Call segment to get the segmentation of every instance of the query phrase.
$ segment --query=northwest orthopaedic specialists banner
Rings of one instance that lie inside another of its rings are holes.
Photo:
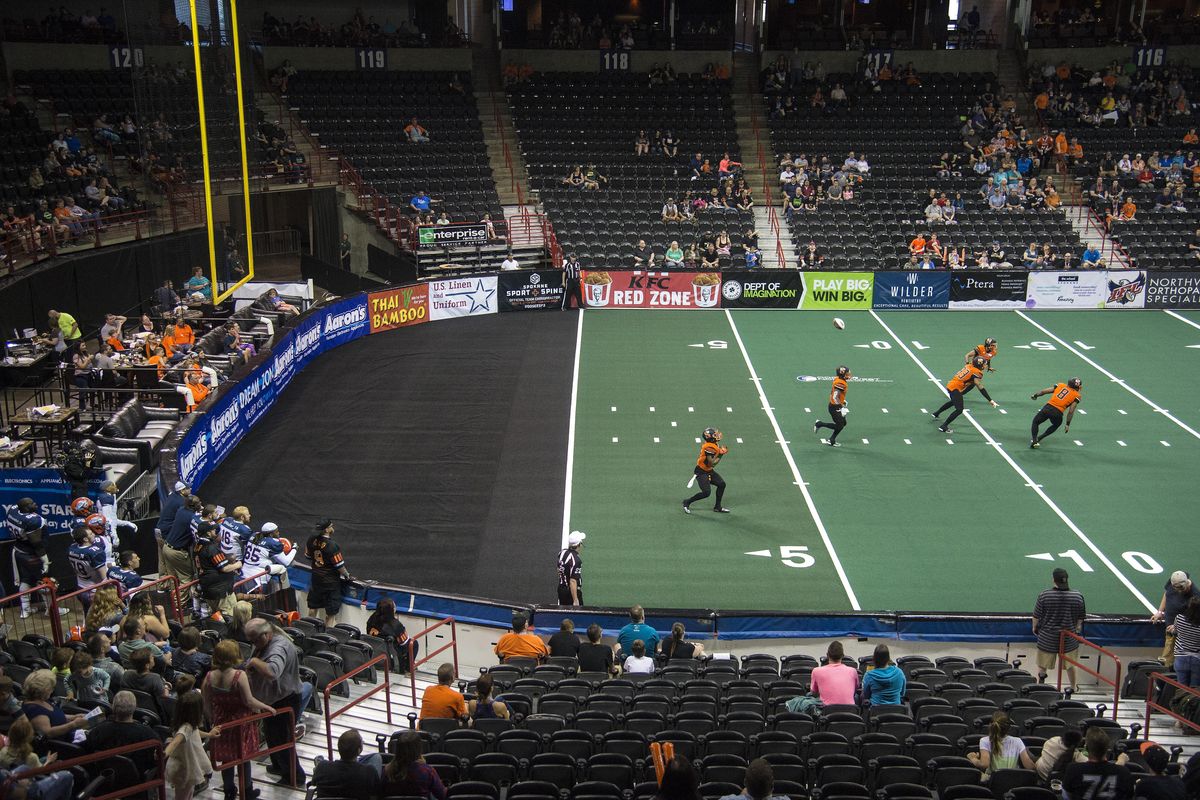
[[[718,272],[585,271],[582,272],[581,283],[585,307],[590,308],[715,308],[720,305],[722,277]]]
[[[1200,274],[1186,271],[1170,272],[1153,271],[1148,274],[1148,280],[1144,304],[1146,308],[1173,308],[1177,309],[1200,308]]]

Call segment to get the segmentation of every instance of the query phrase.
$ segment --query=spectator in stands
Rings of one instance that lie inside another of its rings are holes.
[[[662,207],[661,216],[662,221],[666,222],[677,221],[681,221],[682,218],[679,207],[674,198],[668,198]]]
[[[635,156],[641,157],[649,154],[650,146],[649,138],[645,130],[641,128],[635,140]]]
[[[164,643],[165,650],[158,645],[147,640],[145,627],[141,620],[135,617],[129,617],[122,624],[121,628],[122,638],[118,648],[121,663],[129,667],[133,666],[132,655],[140,650],[147,650],[155,661],[160,660],[165,664],[169,664],[171,660],[169,646]],[[124,674],[122,674],[122,686],[124,681]]]
[[[1160,745],[1152,742],[1143,742],[1140,746],[1143,759],[1151,774],[1140,776],[1136,785],[1135,796],[1147,800],[1181,800],[1189,796],[1189,789],[1178,774],[1167,775],[1165,772],[1171,760],[1171,754]]]
[[[634,252],[633,261],[635,267],[649,268],[654,267],[655,255],[644,239],[639,239]]]
[[[1048,671],[1056,666],[1059,650],[1060,631],[1079,632],[1086,612],[1084,599],[1081,593],[1070,590],[1068,572],[1062,568],[1057,568],[1052,573],[1053,587],[1039,594],[1033,612],[1032,629],[1037,638],[1038,655],[1037,660],[1039,681],[1045,681]],[[1078,648],[1078,641],[1066,636],[1061,646],[1066,653],[1074,653]],[[1068,666],[1067,671],[1072,687],[1078,687],[1074,666]],[[1090,246],[1088,251],[1093,251],[1095,246]]]
[[[422,188],[416,194],[410,201],[410,209],[415,213],[420,214],[430,212],[432,200]]]
[[[1173,663],[1179,683],[1195,688],[1200,687],[1200,596],[1192,595],[1185,608],[1174,617],[1173,628]]]
[[[426,128],[421,125],[416,117],[412,117],[410,121],[403,129],[408,142],[413,143],[423,143],[431,141],[430,137]]]
[[[854,705],[855,695],[859,682],[857,669],[844,663],[844,649],[841,641],[832,641],[827,649],[826,664],[814,669],[811,676],[810,695],[818,699],[825,705]]]
[[[651,652],[657,650],[659,639],[657,631],[645,623],[645,611],[640,605],[635,605],[629,611],[630,621],[619,631],[614,650],[619,659],[623,660],[624,655],[631,652],[633,641],[639,639],[643,642],[645,649]]]
[[[208,654],[199,651],[202,638],[200,632],[195,626],[190,625],[182,629],[178,637],[177,646],[172,655],[172,667],[177,672],[184,672],[199,678],[204,676],[212,664],[212,657]]]
[[[582,186],[586,190],[599,190],[603,184],[606,188],[608,183],[608,178],[600,173],[594,164],[589,164],[583,174],[584,181]]]
[[[189,299],[196,302],[211,303],[213,297],[211,281],[204,274],[202,266],[195,266],[192,271],[192,275],[184,284],[185,291]]]
[[[1165,622],[1167,627],[1163,650],[1160,657],[1168,671],[1174,667],[1174,644],[1175,636],[1173,628],[1177,616],[1184,611],[1191,599],[1200,596],[1200,589],[1190,578],[1187,572],[1178,569],[1172,573],[1166,585],[1158,608],[1151,616],[1151,622]],[[1200,239],[1200,230],[1197,230],[1197,239]]]
[[[1136,217],[1137,207],[1133,200],[1132,196],[1126,196],[1124,202],[1120,207],[1118,217],[1121,221],[1135,221]]]
[[[264,296],[264,300],[271,310],[283,313],[289,316],[297,316],[300,312],[298,308],[291,304],[286,302],[281,298],[277,289],[273,287],[268,289]]]
[[[822,267],[825,261],[825,255],[817,246],[814,240],[810,240],[800,255],[800,264],[802,268],[811,269],[816,269]]]
[[[467,717],[468,707],[465,699],[461,693],[452,687],[456,678],[453,665],[445,662],[437,669],[438,685],[426,688],[422,699],[420,719],[447,718],[462,720]]]
[[[92,658],[94,668],[106,672],[109,676],[109,686],[118,685],[123,675],[123,668],[112,658],[113,652],[111,644],[111,639],[108,633],[102,631],[92,634],[86,642],[87,652]]]
[[[160,738],[153,729],[132,719],[137,705],[134,693],[125,689],[116,693],[113,699],[111,716],[91,729],[83,746],[85,753],[96,753],[115,748],[148,741],[159,742]],[[148,748],[127,753],[126,757],[133,761],[140,771],[144,773],[156,766],[156,758],[154,749]]]
[[[57,753],[50,753],[45,759],[41,758],[33,751],[34,733],[33,727],[27,718],[21,717],[15,720],[7,730],[8,741],[4,747],[0,749],[0,769],[11,770],[23,766],[33,769],[37,769],[50,763],[57,759]]]
[[[613,649],[601,643],[602,629],[598,624],[592,623],[587,630],[587,641],[580,644],[578,656],[580,672],[594,672],[615,675],[618,670],[614,663],[614,653]]]
[[[1062,734],[1050,738],[1044,744],[1035,765],[1040,780],[1045,783],[1049,782],[1052,775],[1062,775],[1068,764],[1086,761],[1086,755],[1082,749],[1083,735],[1077,727],[1068,727]]]
[[[476,681],[476,696],[468,702],[468,712],[470,719],[470,723],[473,727],[475,719],[502,719],[506,720],[510,718],[510,712],[506,704],[493,698],[494,682],[490,674],[485,673]]]
[[[733,177],[741,172],[742,163],[732,159],[728,151],[725,151],[718,164],[718,178],[723,179],[729,177]]]
[[[427,800],[446,800],[447,791],[436,771],[425,762],[422,753],[422,740],[416,731],[403,731],[391,739],[390,748],[393,758],[385,767],[382,776],[381,796],[389,797],[394,796],[418,797]]]
[[[684,255],[677,240],[672,240],[664,255],[664,266],[668,268],[677,268],[682,266]]]
[[[212,668],[205,677],[201,690],[206,715],[212,724],[220,726],[249,715],[259,713],[274,713],[275,709],[253,696],[247,675],[237,666],[243,661],[238,643],[230,639],[223,639],[215,646],[212,657]],[[212,759],[222,762],[247,758],[259,750],[258,724],[245,724],[234,727],[224,727],[211,744]],[[237,797],[237,768],[227,767],[221,771],[226,800]],[[247,796],[254,797],[257,793],[252,790],[252,763],[247,763]]]
[[[754,244],[749,244],[745,246],[744,258],[746,269],[757,269],[761,264],[761,255]]]
[[[125,671],[121,684],[123,688],[146,693],[155,700],[160,717],[169,719],[168,711],[171,705],[163,701],[170,696],[170,685],[158,674],[152,671],[154,664],[154,657],[148,648],[133,650],[129,657],[130,668]]]
[[[765,758],[755,758],[746,769],[743,792],[739,794],[732,794],[724,796],[719,800],[786,800],[786,796],[774,795],[774,774],[770,764]]]
[[[1031,770],[1035,768],[1035,761],[1029,754],[1023,741],[1019,737],[1009,734],[1011,723],[1006,713],[1002,711],[996,711],[993,715],[986,735],[979,740],[979,752],[967,752],[967,758],[984,773],[982,780],[986,781],[996,770],[1021,768]]]
[[[679,142],[670,129],[667,129],[661,139],[660,144],[662,154],[669,159],[673,159],[677,157],[678,153]]]
[[[683,624],[678,621],[672,624],[671,636],[661,642],[661,653],[665,660],[685,660],[705,657],[703,644],[686,641],[685,636],[685,630]]]
[[[545,660],[550,651],[538,635],[527,629],[528,617],[522,613],[514,613],[512,620],[512,631],[501,636],[494,648],[494,652],[502,662],[509,658],[531,658],[540,662]]]
[[[311,694],[312,685],[301,681],[299,674],[299,651],[286,634],[279,628],[260,618],[254,618],[247,623],[244,630],[249,642],[254,648],[252,657],[245,663],[252,693],[260,701],[277,709],[291,709],[296,722],[295,738],[302,738],[306,729],[300,719],[307,702],[306,696]],[[272,764],[282,777],[280,783],[291,785],[291,767],[295,766],[296,786],[304,786],[305,774],[299,763],[294,748],[271,754]],[[286,715],[278,714],[263,721],[264,735],[270,748],[289,742],[289,721]]]
[[[150,596],[144,593],[140,593],[132,596],[128,604],[129,608],[126,616],[122,621],[122,626],[130,619],[136,619],[142,623],[144,630],[150,641],[157,642],[164,642],[170,637],[170,628],[168,623],[164,606],[157,604],[153,604]]]
[[[924,253],[927,243],[924,233],[918,232],[910,242],[908,248],[910,254],[920,256]]]
[[[551,636],[548,642],[549,656],[556,657],[577,658],[581,644],[575,630],[573,621],[569,619],[563,619],[560,625],[560,630]]]
[[[682,755],[677,755],[666,763],[660,783],[658,793],[654,796],[654,800],[702,800],[699,790],[700,782],[700,777],[690,759]]]
[[[862,678],[862,699],[873,705],[898,704],[902,702],[906,686],[906,680],[903,672],[891,662],[889,649],[885,644],[878,644],[874,651],[872,665]]]
[[[339,760],[331,761],[318,757],[313,776],[312,785],[316,790],[317,797],[332,796],[351,798],[355,800],[374,800],[379,789],[381,760],[378,753],[371,754],[372,762],[361,759],[363,744],[361,733],[351,728],[340,735],[338,741]]]
[[[1063,779],[1063,795],[1066,800],[1093,800],[1096,786],[1111,787],[1105,792],[1116,798],[1134,797],[1134,781],[1132,775],[1125,766],[1108,762],[1108,755],[1111,748],[1111,741],[1103,728],[1092,726],[1087,729],[1084,739],[1087,761],[1082,763],[1073,763],[1067,766]]]
[[[73,651],[70,668],[70,675],[67,680],[72,696],[78,700],[98,700],[107,701],[109,697],[111,679],[108,672],[94,666],[92,657],[85,651]]]
[[[629,674],[652,674],[655,669],[654,657],[646,655],[647,651],[646,644],[640,639],[636,639],[631,644],[630,650],[631,655],[624,659],[622,666],[623,672]]]

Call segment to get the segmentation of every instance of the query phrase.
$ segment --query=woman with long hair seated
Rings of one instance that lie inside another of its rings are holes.
[[[417,731],[407,730],[392,739],[391,744],[392,759],[384,768],[382,778],[381,796],[394,796],[421,797],[427,800],[446,800],[447,791],[436,771],[426,763],[423,757],[421,739]]]

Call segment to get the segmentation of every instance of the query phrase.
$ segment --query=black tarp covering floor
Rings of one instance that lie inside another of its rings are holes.
[[[577,314],[526,312],[441,322],[367,337],[326,354],[294,379],[277,405],[197,491],[201,498],[228,508],[249,506],[254,527],[271,520],[300,545],[320,518],[332,517],[350,569],[355,577],[516,602],[555,602],[556,558],[561,539],[566,452]]]

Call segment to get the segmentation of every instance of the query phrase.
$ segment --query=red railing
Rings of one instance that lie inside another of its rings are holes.
[[[1113,687],[1112,719],[1116,722],[1120,697],[1122,666],[1120,658],[1114,653],[1095,644],[1073,632],[1063,629],[1060,633],[1057,685],[1061,692],[1063,685],[1063,670],[1068,664],[1079,669],[1103,683]],[[1065,643],[1068,637],[1076,641],[1082,646],[1087,646],[1097,652],[1096,669],[1091,668],[1079,661],[1068,656],[1065,649]],[[1105,656],[1111,658],[1115,666],[1115,677],[1110,679],[1099,672],[1101,658]]]
[[[214,769],[221,770],[237,766],[239,775],[239,796],[246,799],[246,784],[249,777],[250,762],[274,753],[295,749],[295,711],[291,708],[283,708],[270,712],[262,712],[219,724],[223,735],[228,731],[249,724],[256,724],[260,721],[284,713],[289,717],[288,732],[288,739],[282,744],[264,748],[243,758],[220,762],[214,761]],[[296,786],[296,772],[297,760],[294,755],[289,761],[291,785]]]
[[[44,766],[9,775],[0,785],[0,797],[8,797],[12,786],[15,782],[30,778],[34,778],[75,767],[104,761],[113,757],[150,749],[154,750],[157,763],[156,778],[146,780],[133,786],[119,787],[112,791],[91,797],[91,800],[114,800],[118,798],[131,797],[149,790],[156,790],[160,800],[166,800],[166,784],[164,776],[164,762],[163,743],[156,740],[148,740],[62,761],[56,761]]]
[[[455,672],[457,676],[458,668],[456,625],[454,618],[448,617],[437,622],[411,637],[407,643],[410,682],[411,688],[412,705],[416,708],[416,677],[417,667],[428,662],[437,655],[449,648],[453,649],[452,657]],[[451,630],[450,641],[437,649],[432,651],[427,650],[426,656],[419,661],[415,660],[414,646],[417,639],[426,636],[435,630],[448,624]]]
[[[787,261],[780,236],[780,225],[774,205],[775,199],[773,184],[774,173],[768,167],[775,162],[773,156],[769,162],[765,155],[758,118],[762,103],[761,94],[757,85],[757,75],[752,75],[747,77],[747,86],[750,102],[756,104],[757,112],[752,112],[750,119],[756,147],[756,153],[761,170],[761,202],[765,204],[769,228],[776,238],[774,255],[779,268],[788,268]]]
[[[325,725],[328,758],[333,760],[333,742],[331,724],[333,719],[345,713],[365,700],[382,691],[385,696],[387,723],[392,725],[392,704],[390,690],[390,656],[385,653],[374,657],[365,663],[329,682],[323,690]],[[375,685],[360,696],[348,702],[335,711],[331,711],[330,701],[332,689],[347,680],[353,679],[357,675],[372,668],[379,663],[383,664],[384,679],[383,683]]]
[[[320,182],[337,180],[332,162],[336,160],[336,153],[321,144],[316,136],[311,134],[296,113],[298,109],[293,108],[284,104],[279,94],[272,92],[266,95],[274,104],[288,136],[294,140],[303,139],[307,144],[313,157],[309,162],[312,172],[311,179]]]
[[[1200,734],[1200,723],[1179,715],[1168,707],[1163,706],[1154,699],[1157,695],[1156,684],[1158,682],[1175,687],[1175,693],[1183,692],[1200,698],[1200,688],[1186,686],[1174,679],[1157,672],[1152,672],[1149,677],[1147,688],[1145,719],[1142,733],[1145,739],[1149,739],[1152,711],[1158,711],[1164,713],[1182,725],[1186,725]]]
[[[90,587],[80,588],[66,594],[57,596],[55,603],[59,607],[67,607],[68,601],[79,599],[77,608],[68,608],[69,611],[78,613],[81,627],[86,624],[83,606],[83,596],[92,594],[103,586],[112,586],[116,588],[119,596],[121,592],[122,584],[114,579],[107,579]],[[63,646],[71,637],[63,634],[61,621],[54,637],[56,646]]]
[[[49,627],[50,639],[58,646],[62,644],[62,632],[60,615],[52,611],[48,614],[31,614],[28,618],[15,617],[6,637],[11,640],[19,639],[30,634],[46,635],[45,625]],[[19,607],[21,598],[28,596],[32,605],[36,595],[45,593],[44,601],[49,611],[57,607],[56,589],[53,584],[39,584],[28,589],[0,598],[0,610],[15,604]]]
[[[122,593],[123,598],[134,594],[149,591],[164,591],[170,599],[171,605],[171,615],[182,625],[186,625],[187,621],[184,614],[184,609],[180,602],[180,584],[177,577],[173,575],[166,575],[151,581],[145,582],[136,588]]]
[[[107,241],[121,236],[123,242],[130,234],[135,241],[151,234],[150,227],[151,217],[146,210],[106,214],[98,220],[73,220],[73,225],[79,226],[83,232],[79,235],[57,233],[53,228],[48,231],[38,226],[25,226],[2,233],[3,255],[0,260],[8,269],[9,274],[19,267],[55,257],[66,248],[76,248],[84,246],[100,247]]]

